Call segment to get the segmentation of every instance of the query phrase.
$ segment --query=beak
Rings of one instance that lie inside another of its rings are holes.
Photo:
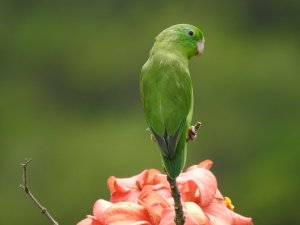
[[[198,41],[197,42],[197,48],[198,54],[199,56],[203,54],[204,50],[204,42],[200,40]]]

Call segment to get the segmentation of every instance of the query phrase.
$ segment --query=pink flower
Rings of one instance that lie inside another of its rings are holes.
[[[120,224],[129,225],[151,225],[148,213],[141,205],[135,203],[127,202],[121,202],[114,204],[110,202],[100,199],[94,204],[93,211],[94,216],[89,216],[85,219],[78,223],[77,225],[103,225],[107,224],[114,225],[122,225]]]
[[[93,216],[89,216],[76,225],[117,225],[121,224],[146,225],[175,225],[174,220],[175,215],[174,206],[174,202],[171,196],[171,191],[165,175],[154,169],[144,171],[140,174],[132,177],[119,179],[114,177],[108,178],[108,184],[111,194],[111,198],[110,202],[100,199],[94,204],[93,211]],[[252,219],[245,217],[233,212],[233,206],[230,199],[222,195],[217,187],[217,180],[210,170],[213,161],[207,160],[197,165],[189,167],[185,173],[183,173],[177,178],[177,182],[181,195],[184,213],[186,220],[185,225],[252,225]]]
[[[158,170],[153,169],[145,170],[140,174],[129,178],[116,178],[112,175],[108,180],[108,187],[111,193],[111,197],[110,201],[114,203],[117,202],[124,201],[133,202],[137,202],[140,194],[144,187],[148,185],[152,186],[154,190],[158,192],[159,194],[168,198],[172,196],[171,195],[169,185],[165,175],[161,174]]]

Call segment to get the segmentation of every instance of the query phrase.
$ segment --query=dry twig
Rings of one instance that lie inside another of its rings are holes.
[[[23,184],[20,185],[20,188],[24,190],[24,191],[37,206],[40,210],[42,214],[44,214],[49,221],[54,225],[59,225],[58,223],[48,211],[45,207],[42,206],[39,202],[33,195],[30,191],[28,185],[28,179],[27,174],[28,166],[31,161],[31,159],[25,159],[25,160],[21,165],[23,168]]]

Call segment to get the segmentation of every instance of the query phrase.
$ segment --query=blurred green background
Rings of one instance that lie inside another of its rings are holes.
[[[126,177],[134,175],[147,168],[161,168],[157,147],[149,139],[139,97],[139,73],[157,34],[168,26],[179,23],[189,23],[202,27],[206,40],[205,54],[201,57],[192,59],[190,66],[193,81],[195,98],[194,121],[202,121],[204,125],[196,142],[189,144],[187,167],[208,158],[214,161],[213,173],[217,176],[220,190],[232,199],[238,213],[253,217],[255,224],[270,225],[300,225],[299,209],[300,161],[300,96],[299,81],[300,37],[299,0],[278,1],[265,0],[195,1],[1,1],[0,14],[0,214],[0,224],[49,224],[19,188],[22,172],[20,164],[25,158],[33,158],[29,170],[29,183],[32,191],[61,224],[74,224],[90,213],[94,201],[99,198],[109,199],[106,181],[109,176]]]

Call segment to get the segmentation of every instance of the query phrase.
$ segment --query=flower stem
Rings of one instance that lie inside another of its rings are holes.
[[[183,209],[181,201],[180,193],[177,186],[176,179],[177,178],[172,178],[169,176],[167,176],[167,179],[170,185],[172,193],[172,196],[174,200],[175,208],[175,213],[176,215],[174,221],[176,225],[184,225],[185,221],[185,217],[183,213]]]

